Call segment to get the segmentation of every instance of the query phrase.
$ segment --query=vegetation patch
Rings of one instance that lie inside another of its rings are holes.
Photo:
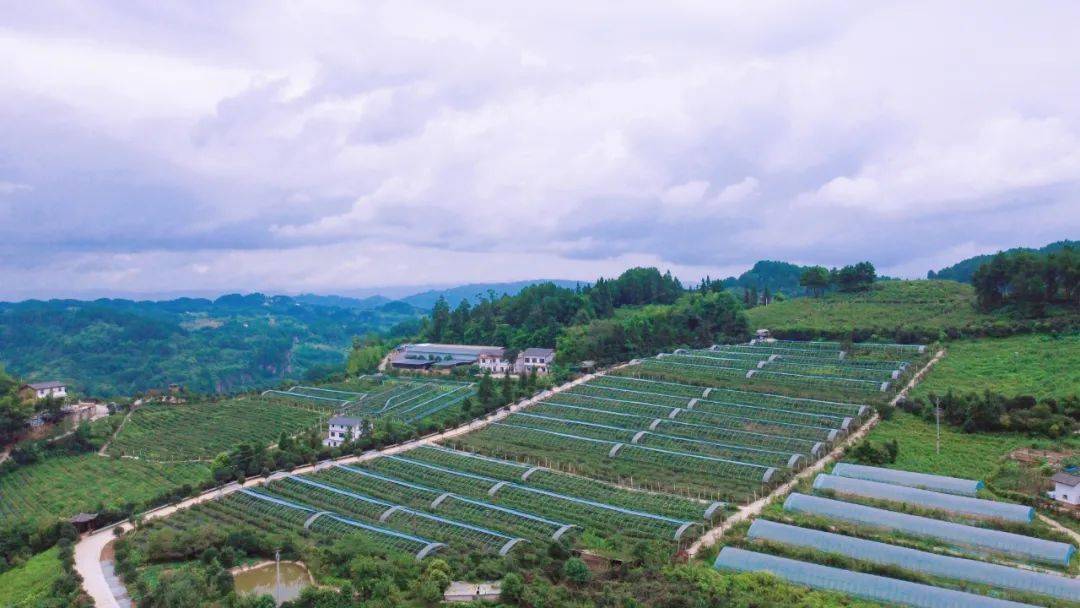
[[[1058,335],[1023,335],[997,339],[963,340],[949,343],[947,355],[935,365],[934,370],[913,390],[912,397],[925,397],[932,393],[941,395],[949,391],[960,393],[989,391],[1010,396],[1028,395],[1038,398],[1060,398],[1080,394],[1080,334]]]

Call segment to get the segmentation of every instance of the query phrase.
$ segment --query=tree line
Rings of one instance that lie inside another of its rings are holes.
[[[1067,246],[1057,251],[1046,253],[1036,253],[1025,251],[999,253],[975,271],[972,280],[978,299],[978,306],[985,311],[1009,308],[1020,316],[1038,317],[1044,315],[1048,306],[1054,304],[1072,307],[1080,306],[1080,254],[1072,247]]]
[[[514,296],[489,294],[473,305],[466,299],[452,309],[447,301],[441,297],[419,330],[420,339],[433,342],[483,344],[506,347],[514,351],[530,347],[554,347],[560,330],[569,325],[585,324],[597,319],[609,318],[621,307],[673,303],[686,291],[678,280],[668,272],[661,274],[656,268],[631,268],[615,279],[602,279],[572,289],[545,283],[529,286]]]
[[[872,263],[866,261],[829,270],[822,266],[813,266],[805,269],[800,278],[800,284],[806,288],[816,297],[821,297],[826,291],[833,289],[845,293],[851,293],[868,290],[877,279],[876,270]]]

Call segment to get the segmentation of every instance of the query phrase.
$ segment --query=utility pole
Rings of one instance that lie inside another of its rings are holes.
[[[275,600],[280,602],[282,597],[281,586],[280,561],[280,549],[276,549],[275,552],[276,576],[275,581]]]
[[[940,405],[940,401],[935,395],[934,399],[935,409],[936,431],[936,454],[940,456],[940,418],[941,412]]]

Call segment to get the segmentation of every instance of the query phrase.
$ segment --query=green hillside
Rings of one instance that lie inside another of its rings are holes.
[[[995,254],[985,254],[966,259],[937,271],[928,271],[928,279],[950,280],[970,283],[975,272],[980,266],[993,258]],[[1037,249],[1027,248],[1015,248],[1004,251],[1003,253],[1029,252],[1043,254],[1058,251],[1068,246],[1075,248],[1080,248],[1080,241],[1061,240]]]
[[[975,309],[976,295],[972,286],[952,281],[932,280],[884,281],[876,283],[869,291],[851,294],[832,293],[819,298],[800,298],[749,309],[747,313],[754,328],[768,328],[780,337],[799,339],[822,337],[838,339],[853,338],[857,340],[888,339],[906,342],[931,342],[938,339],[969,336],[1004,335],[1027,330],[1045,330],[1075,326],[1079,319],[1075,311],[1050,309],[1046,318],[1031,320],[1017,320],[1003,313],[983,314]]]
[[[0,365],[29,381],[58,379],[67,382],[79,393],[103,397],[131,394],[178,383],[197,393],[222,393],[277,386],[283,378],[303,378],[308,371],[342,366],[354,336],[388,330],[400,322],[417,319],[417,310],[398,301],[367,310],[306,304],[287,297],[254,294],[224,296],[213,301],[187,298],[158,302],[119,300],[76,301],[61,300],[0,303]]]
[[[934,370],[914,391],[914,397],[925,396],[932,392],[940,395],[950,390],[957,392],[981,392],[986,390],[1011,396],[1028,395],[1038,398],[1051,397],[1059,398],[1080,393],[1080,334],[1060,336],[1033,334],[994,339],[963,340],[948,344],[948,355],[936,365]]]

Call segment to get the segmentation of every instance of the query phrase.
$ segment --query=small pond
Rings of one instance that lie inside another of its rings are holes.
[[[280,567],[280,582],[278,578],[278,566],[273,563],[268,563],[255,568],[236,573],[234,577],[237,594],[246,595],[257,595],[268,594],[274,597],[278,606],[284,602],[298,598],[304,588],[312,584],[311,576],[305,567],[301,564],[290,562],[281,562]]]

